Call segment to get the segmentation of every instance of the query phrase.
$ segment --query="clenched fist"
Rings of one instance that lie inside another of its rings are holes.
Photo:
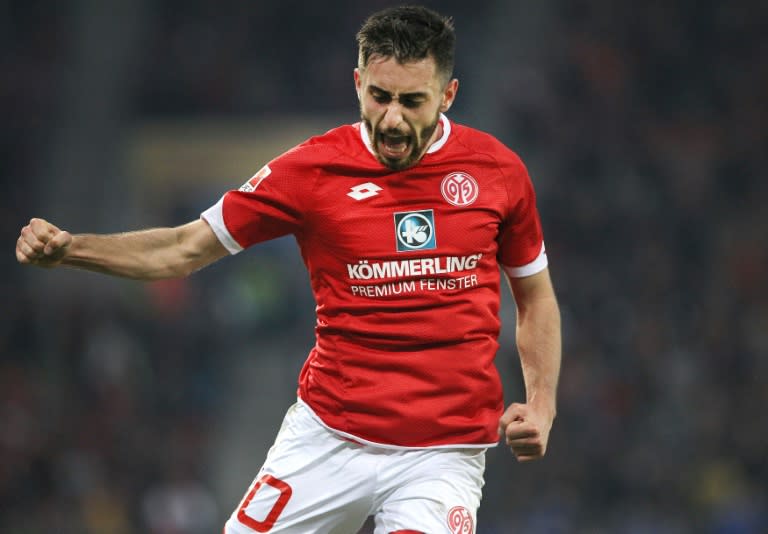
[[[499,424],[499,433],[519,461],[524,462],[542,458],[546,452],[550,430],[552,425],[552,417],[545,413],[541,413],[531,405],[515,403],[510,405],[501,418]]]
[[[22,228],[16,246],[16,257],[19,263],[35,265],[43,267],[54,267],[60,263],[66,255],[73,238],[69,232],[61,230],[54,225],[43,219],[33,218],[30,223]]]

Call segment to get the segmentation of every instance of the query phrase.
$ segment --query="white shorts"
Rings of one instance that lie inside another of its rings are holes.
[[[450,534],[471,534],[475,532],[476,512],[480,503],[485,463],[485,449],[389,449],[358,444],[341,437],[320,424],[306,406],[299,402],[288,410],[282,426],[261,470],[225,526],[224,534],[278,533],[283,534],[356,534],[370,514],[375,518],[375,534],[407,533]]]

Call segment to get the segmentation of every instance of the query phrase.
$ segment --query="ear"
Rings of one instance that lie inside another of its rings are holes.
[[[458,79],[454,78],[448,82],[443,92],[442,97],[440,108],[440,112],[445,112],[449,110],[452,104],[456,97],[458,90],[459,84]]]
[[[362,84],[361,80],[361,76],[359,68],[355,68],[353,73],[354,77],[354,79],[355,87],[358,99],[359,101],[361,98],[361,86]]]

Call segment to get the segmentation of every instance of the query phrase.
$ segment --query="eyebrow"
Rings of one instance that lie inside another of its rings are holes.
[[[428,98],[428,92],[411,92],[409,93],[403,93],[398,96],[398,99],[404,98],[409,99]],[[369,91],[374,91],[385,95],[391,97],[393,96],[392,93],[374,85],[369,85]]]

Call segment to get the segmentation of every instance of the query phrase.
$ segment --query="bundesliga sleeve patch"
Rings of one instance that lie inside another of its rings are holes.
[[[240,191],[245,192],[254,192],[261,182],[270,175],[272,171],[269,165],[265,165],[251,178],[244,184],[239,188]]]

